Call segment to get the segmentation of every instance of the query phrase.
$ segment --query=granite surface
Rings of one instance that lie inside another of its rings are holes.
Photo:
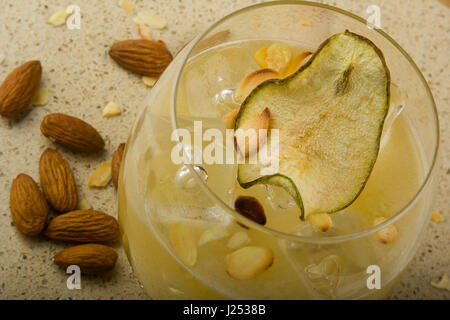
[[[138,111],[146,102],[150,89],[144,86],[139,77],[121,69],[106,56],[108,47],[118,40],[138,37],[136,25],[132,22],[132,16],[119,7],[116,0],[95,1],[81,0],[2,0],[0,14],[0,53],[6,56],[0,67],[0,79],[4,78],[13,68],[27,60],[39,59],[43,66],[42,85],[49,89],[50,101],[46,106],[33,108],[26,117],[19,121],[0,120],[0,299],[142,299],[148,297],[134,276],[122,249],[118,245],[119,260],[114,271],[104,277],[83,277],[82,290],[68,290],[66,286],[67,275],[51,263],[53,255],[67,245],[38,237],[32,240],[18,233],[10,217],[9,204],[9,192],[12,179],[22,171],[38,180],[38,159],[45,147],[56,146],[40,134],[39,125],[43,116],[52,112],[63,112],[82,118],[95,125],[106,139],[106,150],[103,154],[92,157],[81,156],[58,147],[70,163],[75,175],[80,196],[88,200],[94,208],[116,215],[116,194],[112,185],[104,189],[95,190],[87,188],[87,180],[91,171],[103,161],[110,158],[116,146],[125,139]],[[345,9],[367,18],[366,8],[373,3],[381,7],[381,27],[404,47],[421,69],[431,88],[438,108],[441,128],[441,148],[440,187],[433,207],[447,219],[442,224],[431,223],[414,259],[391,294],[391,299],[450,299],[450,292],[431,287],[430,281],[436,281],[444,273],[450,274],[450,215],[449,210],[450,180],[450,113],[449,94],[450,10],[443,1],[434,0],[366,1],[341,0],[337,1],[318,1]],[[167,29],[153,32],[153,38],[165,40],[173,53],[212,22],[239,8],[257,2],[249,0],[154,0],[128,0],[135,4],[135,11],[144,10],[166,17],[169,24]],[[81,7],[81,30],[70,30],[64,26],[56,28],[46,23],[51,14],[71,4]],[[102,117],[102,108],[110,100],[122,105],[122,116],[107,119]]]

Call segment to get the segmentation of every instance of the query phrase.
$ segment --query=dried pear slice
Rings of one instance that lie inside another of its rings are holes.
[[[301,218],[317,213],[333,213],[351,204],[361,192],[371,172],[378,153],[383,124],[388,110],[390,77],[382,52],[369,40],[359,35],[347,31],[335,35],[326,40],[309,60],[295,73],[289,77],[281,80],[267,80],[254,89],[242,104],[236,122],[235,129],[241,128],[248,120],[253,118],[267,108],[271,111],[270,129],[279,129],[279,170],[274,175],[261,175],[262,164],[240,164],[238,170],[238,181],[242,187],[247,188],[260,183],[281,186],[293,197],[301,211]],[[272,143],[270,134],[267,143]]]

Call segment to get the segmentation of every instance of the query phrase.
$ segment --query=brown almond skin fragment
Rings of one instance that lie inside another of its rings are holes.
[[[49,114],[43,118],[40,128],[43,135],[51,139],[57,143],[73,151],[88,153],[94,153],[103,150],[105,144],[103,139],[95,128],[81,119],[61,113],[52,113],[54,114]]]
[[[260,203],[256,198],[249,196],[239,196],[235,201],[235,208],[237,212],[251,220],[259,224],[264,225],[266,224],[266,217],[264,209]]]
[[[16,117],[31,106],[31,102],[39,87],[42,71],[40,61],[34,60],[25,63],[12,71],[4,80],[0,86],[0,115],[10,118]]]
[[[29,236],[34,236],[40,234],[46,224],[49,208],[44,196],[41,192],[35,181],[29,176],[25,174],[19,174],[12,182],[10,197],[10,206],[12,218],[18,230],[23,234]]]
[[[49,224],[44,233],[50,239],[63,241],[84,243],[95,242],[110,242],[117,241],[120,237],[119,225],[115,218],[102,212],[93,210],[78,210],[60,215],[54,218]]]
[[[95,275],[104,273],[113,269],[116,263],[118,256],[115,250],[107,246],[99,244],[84,244],[71,247],[63,250],[59,252],[54,256],[53,261],[54,263],[64,270],[66,270],[69,265],[75,265],[79,266],[82,274]]]
[[[77,206],[78,202],[78,194],[74,178],[68,162],[64,159],[60,153],[52,149],[48,148],[42,153],[39,164],[40,183],[44,194],[50,205],[58,212],[66,212],[74,210]]]
[[[144,40],[146,39],[133,39],[131,40],[126,40],[115,43],[109,50],[109,54],[113,60],[117,62],[119,65],[128,70],[145,76],[154,77],[159,77],[173,59],[171,53],[163,42]]]
[[[116,189],[118,188],[118,182],[120,170],[121,162],[125,146],[125,143],[121,143],[116,150],[113,155],[111,164],[112,170],[112,180],[114,184]]]

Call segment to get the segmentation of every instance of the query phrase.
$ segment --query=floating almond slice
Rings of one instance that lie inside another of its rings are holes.
[[[237,116],[239,112],[239,109],[234,109],[236,110],[233,110],[224,116],[224,118],[223,118],[227,129],[234,129]]]
[[[195,265],[197,258],[197,249],[194,237],[191,232],[189,228],[184,225],[180,223],[176,223],[178,224],[171,225],[169,229],[169,238],[173,248],[177,255],[187,266],[192,267]]]
[[[141,37],[143,39],[151,41],[152,40],[151,33],[150,29],[145,25],[143,24],[139,24],[138,26],[138,30],[139,34]]]
[[[37,106],[43,106],[47,104],[49,100],[48,95],[48,89],[43,87],[40,87],[33,98],[31,104]]]
[[[398,233],[397,228],[393,225],[395,224],[391,224],[386,227],[376,232],[377,237],[380,242],[384,244],[388,244],[393,242],[397,239]],[[374,226],[375,226],[387,220],[383,217],[376,217],[373,222]]]
[[[55,13],[49,18],[48,23],[54,26],[60,26],[64,24],[65,24],[66,20],[69,15],[69,14],[67,11],[63,10]]]
[[[239,248],[248,244],[251,240],[249,235],[244,231],[238,231],[231,236],[227,243],[227,247],[233,250]]]
[[[208,228],[208,229],[204,231],[200,237],[198,244],[200,246],[210,242],[222,239],[229,236],[229,233],[226,228],[220,226],[216,226],[214,227]]]
[[[269,69],[262,69],[253,72],[246,76],[239,84],[235,92],[234,99],[238,102],[242,102],[250,94],[252,90],[256,88],[257,86],[265,81],[272,79],[279,79],[281,78],[279,73],[273,70]]]
[[[132,14],[133,14],[134,10],[133,4],[129,2],[126,0],[120,0],[119,2],[119,6],[127,12],[127,13]]]
[[[321,213],[323,214],[314,214],[309,216],[308,219],[314,227],[318,230],[322,232],[327,232],[325,231],[329,230],[332,225],[332,221],[329,215],[325,213]]]
[[[298,55],[293,59],[291,61],[285,71],[283,77],[287,77],[298,71],[302,64],[306,61],[305,58],[306,58],[313,53],[306,50]]]
[[[103,117],[111,117],[116,116],[121,114],[121,111],[119,105],[118,105],[114,102],[111,101],[105,106],[102,113]]]
[[[167,27],[167,21],[163,18],[151,13],[143,11],[142,11],[137,14],[137,16],[132,20],[137,24],[144,24],[154,29],[163,29]]]
[[[290,62],[292,57],[292,53],[288,45],[281,43],[274,43],[267,48],[267,54],[266,61],[268,68],[272,69],[282,74]]]
[[[266,47],[262,47],[264,48],[260,48],[254,55],[254,58],[257,64],[263,69],[268,68],[268,65],[266,61],[267,56],[267,52],[268,48]]]
[[[265,108],[261,113],[250,119],[245,121],[235,133],[236,140],[238,148],[240,153],[246,157],[253,154],[257,152],[260,146],[261,146],[266,142],[267,136],[267,130],[269,129],[270,121],[270,112],[268,108]],[[265,135],[263,130],[266,130]]]
[[[89,178],[88,185],[90,187],[100,187],[98,188],[105,187],[111,180],[112,176],[111,165],[111,161],[105,161],[91,174]]]
[[[246,280],[254,278],[269,268],[273,264],[274,258],[273,251],[269,248],[257,246],[246,246],[233,252],[226,257],[226,271],[232,278],[240,280]]]

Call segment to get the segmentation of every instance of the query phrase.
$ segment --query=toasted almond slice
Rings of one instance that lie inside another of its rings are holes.
[[[194,237],[188,227],[180,223],[176,223],[178,224],[171,225],[169,229],[169,238],[171,243],[174,250],[178,256],[187,266],[192,267],[195,265],[197,258],[197,249]]]
[[[142,11],[137,14],[137,16],[132,20],[137,24],[143,24],[149,26],[150,28],[157,29],[163,29],[167,27],[167,22],[165,19],[154,14],[143,11]]]
[[[327,232],[325,231],[329,230],[332,225],[332,221],[330,216],[325,213],[321,213],[323,214],[314,214],[309,216],[308,218],[309,220],[315,228],[322,232]]]
[[[111,161],[105,161],[94,171],[92,173],[89,178],[88,182],[88,186],[91,187],[105,187],[110,181],[112,177],[111,165]]]
[[[89,202],[85,199],[81,200],[78,204],[77,209],[80,210],[88,210],[92,209],[92,207]]]
[[[233,250],[239,248],[248,244],[251,240],[247,232],[243,231],[238,231],[231,236],[227,243],[227,247]]]
[[[292,57],[292,53],[290,49],[286,44],[282,43],[278,43],[276,42],[269,46],[267,50],[267,54],[266,61],[269,68],[274,70],[282,74],[290,62]]]
[[[200,237],[198,244],[200,246],[210,242],[222,239],[229,236],[229,233],[226,228],[219,226],[215,226],[205,230]]]
[[[237,143],[240,153],[247,157],[253,154],[258,151],[259,147],[265,143],[267,138],[267,134],[264,135],[260,130],[268,130],[270,123],[270,112],[268,108],[265,108],[261,113],[253,118],[248,120],[244,122],[240,129],[236,130],[235,135]]]
[[[254,58],[257,64],[263,69],[268,68],[268,65],[266,61],[267,56],[267,52],[268,48],[266,47],[262,47],[264,48],[260,48],[254,55]]]
[[[43,87],[40,87],[36,93],[33,99],[31,104],[37,106],[43,106],[47,104],[49,100],[48,95],[48,89]]]
[[[395,224],[391,224],[386,227],[376,232],[378,238],[381,243],[387,244],[391,243],[395,241],[398,235],[398,233],[397,228],[393,225]],[[373,225],[377,225],[387,220],[383,217],[376,217],[374,220]]]
[[[431,219],[432,221],[437,223],[445,221],[444,217],[438,212],[434,211],[431,215]]]
[[[224,116],[224,118],[223,118],[227,129],[234,129],[235,125],[236,118],[239,112],[239,109],[235,109],[233,110]]]
[[[143,24],[139,24],[138,26],[138,30],[139,34],[141,37],[143,39],[151,41],[152,40],[151,33],[150,29],[145,25]]]
[[[270,69],[262,69],[253,72],[246,76],[239,84],[235,92],[234,99],[238,102],[242,102],[251,92],[254,89],[260,84],[267,80],[274,79],[279,79],[281,78],[278,72]]]
[[[134,5],[126,0],[119,0],[119,6],[127,12],[127,13],[132,14],[133,14],[134,10]]]
[[[56,12],[49,18],[48,23],[54,26],[60,26],[64,24],[65,24],[66,20],[69,15],[69,13],[65,10],[60,11]]]
[[[303,26],[311,26],[312,24],[310,20],[306,18],[300,18],[298,22],[298,24],[299,24]]]
[[[109,102],[104,108],[102,113],[103,117],[111,117],[116,116],[121,114],[121,111],[119,106],[114,102]]]
[[[431,284],[434,287],[440,289],[444,289],[450,291],[450,282],[448,277],[445,273],[441,278],[439,282],[436,282],[438,283],[432,281]]]
[[[233,252],[226,257],[226,272],[232,277],[239,280],[245,280],[254,278],[269,268],[273,264],[274,258],[273,251],[269,248],[257,246],[246,246]]]
[[[3,64],[3,63],[5,59],[5,55],[0,53],[0,65]]]
[[[146,86],[151,87],[153,87],[156,83],[158,79],[154,77],[142,76],[142,80]]]
[[[303,51],[305,52],[302,52],[293,59],[291,61],[285,71],[283,77],[287,77],[298,71],[301,65],[305,62],[305,58],[312,54],[312,52],[307,51]]]

